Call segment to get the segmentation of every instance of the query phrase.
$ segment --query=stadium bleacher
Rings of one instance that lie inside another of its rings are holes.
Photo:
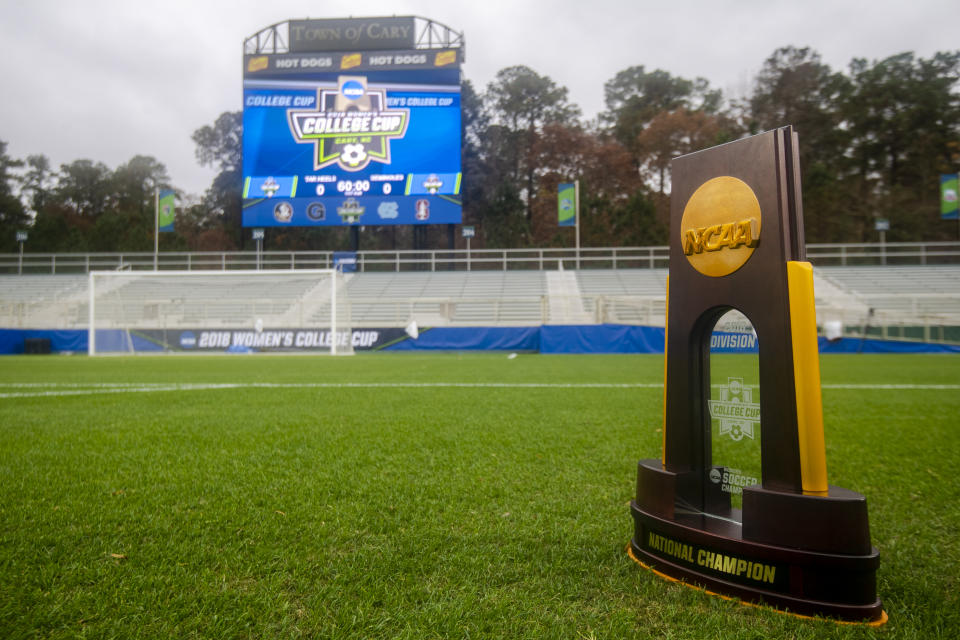
[[[77,328],[80,323],[85,325],[86,317],[76,315],[81,311],[80,304],[86,310],[88,278],[84,275],[23,275],[21,276],[0,276],[0,328]]]
[[[855,327],[864,332],[864,327],[873,326],[874,331],[885,337],[928,339],[944,339],[946,335],[954,336],[960,326],[960,267],[953,265],[899,266],[827,266],[817,268],[815,285],[819,321],[838,319],[849,331]],[[939,328],[939,333],[930,334],[930,328]]]
[[[595,324],[604,323],[664,326],[667,269],[588,269],[567,272],[538,270],[371,272],[346,275],[347,322],[354,327],[404,327],[412,318],[425,326],[532,326],[544,324]],[[838,320],[848,327],[871,325],[912,326],[928,324],[960,327],[960,265],[919,265],[911,266],[827,266],[815,268],[815,286],[819,321]],[[118,317],[149,314],[152,305],[175,306],[178,326],[194,326],[232,315],[248,325],[251,318],[266,316],[308,324],[325,313],[323,295],[298,281],[291,282],[289,291],[279,284],[248,284],[234,297],[218,283],[204,280],[179,285],[142,279],[122,286],[137,286],[137,292],[125,291],[125,299],[138,302],[111,315]],[[87,275],[0,275],[0,328],[85,328],[87,324]],[[111,305],[111,289],[98,290],[98,305]],[[290,298],[318,301],[291,309]],[[255,304],[238,304],[235,299],[255,300]]]

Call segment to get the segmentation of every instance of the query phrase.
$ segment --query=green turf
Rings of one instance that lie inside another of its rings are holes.
[[[877,586],[891,620],[883,630],[796,619],[764,609],[746,607],[664,581],[632,562],[625,552],[633,527],[628,505],[634,491],[637,459],[660,454],[662,356],[550,356],[375,354],[350,357],[6,357],[0,360],[0,632],[2,638],[825,638],[946,638],[960,635],[960,358],[953,356],[824,356],[822,362],[829,482],[867,494],[874,542],[882,555]],[[277,386],[85,393],[105,383],[259,383]],[[310,387],[283,384],[417,382],[505,383],[488,387]],[[830,384],[953,384],[951,389],[831,389]],[[643,383],[645,388],[517,387],[529,383]],[[81,392],[75,395],[37,395],[44,391]]]

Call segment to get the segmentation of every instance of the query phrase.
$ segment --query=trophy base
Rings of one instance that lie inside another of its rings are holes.
[[[831,486],[827,496],[808,496],[749,487],[744,489],[744,510],[728,509],[717,515],[676,508],[676,489],[693,481],[689,478],[663,470],[659,460],[642,460],[639,467],[637,500],[630,503],[635,529],[630,549],[635,560],[666,576],[747,602],[764,604],[805,616],[823,616],[845,621],[881,624],[887,619],[876,593],[876,571],[879,565],[879,553],[869,543],[865,500],[859,494]]]

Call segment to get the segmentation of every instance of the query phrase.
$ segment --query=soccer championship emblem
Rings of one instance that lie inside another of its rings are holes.
[[[272,176],[267,178],[261,186],[262,192],[269,198],[274,196],[280,188],[280,186]]]
[[[360,171],[372,161],[390,164],[390,141],[405,136],[409,118],[409,109],[388,109],[386,91],[367,88],[367,78],[360,76],[339,76],[337,90],[321,89],[318,93],[317,110],[287,110],[291,134],[298,143],[313,144],[315,148],[314,168],[318,169],[334,164],[346,171]]]
[[[339,214],[345,224],[353,224],[357,223],[365,212],[365,207],[361,205],[355,198],[348,198],[342,205],[337,208],[338,216]]]
[[[437,194],[443,185],[443,181],[435,174],[430,174],[427,180],[423,182],[423,186],[427,191],[427,192],[433,195]]]
[[[727,385],[720,385],[720,400],[708,400],[709,411],[712,418],[719,421],[719,432],[720,436],[727,435],[734,441],[739,441],[746,437],[750,439],[755,439],[755,426],[760,422],[760,404],[753,402],[753,388],[744,385],[741,378],[730,377]]]

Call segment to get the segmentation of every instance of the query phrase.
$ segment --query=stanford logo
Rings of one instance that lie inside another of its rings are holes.
[[[424,221],[429,219],[430,213],[429,201],[425,199],[421,199],[416,201],[415,218],[419,221]]]

